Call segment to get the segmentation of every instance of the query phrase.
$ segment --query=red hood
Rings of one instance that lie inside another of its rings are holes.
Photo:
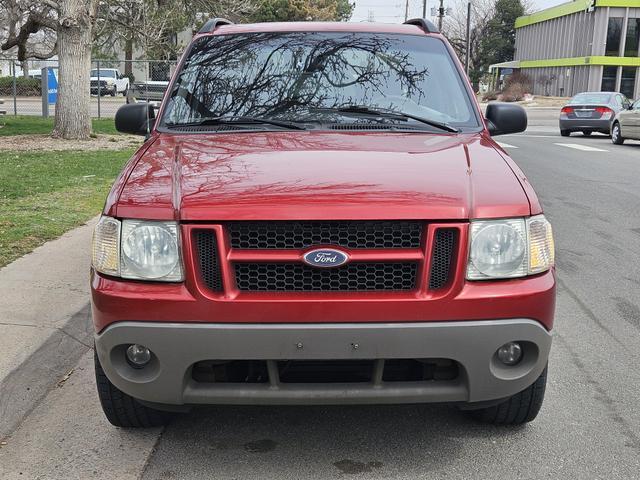
[[[202,220],[371,219],[457,219],[530,215],[529,202],[524,190],[528,185],[516,178],[522,174],[498,152],[491,141],[480,134],[452,135],[381,133],[269,132],[185,136],[160,134],[131,168],[118,200],[115,213],[109,204],[107,210],[122,218]]]

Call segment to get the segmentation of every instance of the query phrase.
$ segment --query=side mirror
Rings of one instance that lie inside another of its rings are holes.
[[[115,127],[119,132],[146,136],[154,125],[155,121],[155,109],[150,103],[132,103],[121,106],[117,111],[115,117]]]
[[[527,127],[527,115],[524,109],[520,106],[515,104],[498,102],[492,102],[488,104],[486,111],[486,117],[487,125],[490,135],[494,136],[506,134],[517,133],[525,131]]]

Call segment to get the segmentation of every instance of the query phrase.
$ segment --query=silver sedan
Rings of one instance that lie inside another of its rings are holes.
[[[561,110],[559,121],[560,132],[562,136],[568,136],[573,132],[582,132],[586,137],[594,132],[598,132],[610,135],[613,121],[618,112],[629,108],[631,101],[621,93],[613,92],[586,92],[575,95]]]

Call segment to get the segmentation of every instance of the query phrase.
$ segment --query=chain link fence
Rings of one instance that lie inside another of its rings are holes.
[[[126,103],[143,101],[160,102],[176,65],[176,61],[136,60],[129,61],[104,59],[91,61],[91,78],[87,88],[91,95],[91,115],[97,118],[112,118],[119,107]],[[55,114],[55,99],[58,65],[58,60],[30,61],[28,67],[15,59],[0,57],[0,111],[8,115],[24,115],[49,116]],[[44,80],[42,76],[44,67],[47,75]]]

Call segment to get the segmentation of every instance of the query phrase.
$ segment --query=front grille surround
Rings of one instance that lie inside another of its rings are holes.
[[[429,224],[420,221],[328,222],[231,222],[215,225],[195,225],[189,227],[196,277],[202,288],[215,296],[234,298],[238,295],[268,293],[299,295],[343,292],[363,295],[380,292],[395,294],[426,294],[438,297],[446,293],[455,285],[461,285],[455,280],[457,262],[465,253],[459,251],[466,238],[466,228],[460,224]],[[307,250],[320,247],[342,249],[350,258],[349,262],[338,267],[321,268],[308,265],[302,261]],[[312,233],[319,233],[323,241],[305,248],[291,248],[307,245]],[[296,231],[297,238],[292,239],[284,235],[272,235],[283,230]],[[253,246],[246,241],[257,238],[260,248],[242,248],[236,245]],[[263,229],[261,238],[252,236],[256,224]],[[368,228],[370,236],[354,234]],[[337,239],[347,243],[325,243],[329,239]],[[368,244],[378,248],[351,248]],[[312,230],[306,229],[301,224],[311,225]],[[416,235],[413,224],[420,225]],[[333,231],[327,229],[336,226],[340,227]],[[405,242],[406,248],[397,248]],[[290,248],[265,248],[285,246]],[[386,231],[388,236],[378,235]]]

